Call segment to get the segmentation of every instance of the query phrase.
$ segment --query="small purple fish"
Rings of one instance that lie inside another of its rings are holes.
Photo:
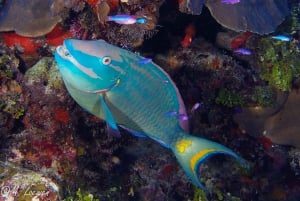
[[[185,121],[188,120],[188,116],[185,114],[180,114],[176,117],[180,120],[181,120]]]
[[[188,120],[188,116],[185,114],[178,114],[178,112],[174,110],[171,111],[164,114],[164,117],[168,118],[176,116],[175,117],[178,119],[184,121]]]
[[[144,58],[140,60],[136,63],[139,65],[150,63],[152,60],[151,58]]]
[[[141,18],[137,18],[136,23],[139,24],[143,24],[147,22],[147,19],[143,17]]]
[[[240,0],[222,0],[221,2],[225,4],[236,4],[240,2]]]
[[[234,52],[235,53],[243,55],[251,55],[252,53],[249,49],[241,48],[237,48],[239,49],[235,49]]]
[[[236,111],[234,112],[240,114],[243,113],[243,109],[241,107],[236,107],[234,110]]]
[[[200,103],[196,102],[198,103],[195,103],[191,109],[191,113],[192,113],[200,107]]]

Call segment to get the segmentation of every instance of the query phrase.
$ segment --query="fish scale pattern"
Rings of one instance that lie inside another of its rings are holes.
[[[170,111],[174,110],[179,112],[180,107],[175,86],[167,74],[162,71],[159,67],[152,63],[140,66],[134,64],[127,69],[125,75],[120,77],[121,81],[119,86],[107,93],[107,102],[115,118],[118,124],[126,125],[130,129],[146,134],[150,137],[155,138],[159,137],[163,141],[167,143],[171,141],[170,135],[166,135],[168,131],[173,133],[175,131],[174,127],[179,127],[179,123],[177,117],[165,117],[164,114]],[[125,91],[129,93],[124,93]]]

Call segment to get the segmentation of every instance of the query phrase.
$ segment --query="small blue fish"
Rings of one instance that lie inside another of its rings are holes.
[[[150,58],[144,58],[140,60],[136,63],[139,65],[146,64],[152,62],[152,59]]]
[[[164,118],[165,117],[167,118],[172,117],[177,115],[177,111],[173,110],[171,111],[170,111],[164,114]]]
[[[221,2],[225,4],[236,4],[240,2],[240,0],[222,0]]]
[[[177,119],[181,121],[185,121],[188,120],[188,116],[184,113],[185,114],[178,114],[178,112],[174,110],[173,110],[169,112],[164,114],[164,117],[168,118],[176,116]]]
[[[139,24],[143,24],[147,22],[147,19],[143,17],[141,18],[137,18],[136,23]]]
[[[249,49],[241,48],[237,48],[239,49],[235,49],[234,52],[235,53],[243,55],[251,55],[252,53]]]
[[[284,41],[290,41],[291,39],[292,38],[284,35],[275,35],[277,36],[272,36],[272,38],[277,40]]]
[[[135,16],[129,15],[116,15],[112,16],[108,16],[107,22],[108,21],[113,21],[118,24],[126,25],[133,24],[142,24],[147,22],[146,18],[136,18]]]
[[[216,154],[226,154],[235,158],[242,163],[246,162],[230,149],[222,145],[212,141],[192,135],[188,133],[188,123],[185,108],[180,93],[169,75],[158,66],[152,62],[147,63],[145,68],[140,68],[137,64],[141,57],[131,52],[109,44],[102,40],[92,41],[86,41],[71,39],[67,39],[62,46],[57,47],[55,53],[55,57],[58,67],[68,91],[78,104],[82,106],[85,110],[106,121],[108,127],[108,131],[115,135],[119,135],[119,129],[118,125],[125,129],[136,136],[151,138],[173,152],[185,172],[193,183],[199,187],[204,188],[199,177],[199,167],[205,159]]]

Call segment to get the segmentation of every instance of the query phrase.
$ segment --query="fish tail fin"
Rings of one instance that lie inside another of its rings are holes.
[[[242,165],[246,165],[246,161],[240,157],[230,149],[222,145],[212,141],[202,138],[190,135],[186,133],[182,133],[176,141],[172,143],[170,147],[175,155],[180,164],[191,181],[197,186],[205,190],[207,189],[203,186],[199,177],[199,173],[198,169],[202,162],[211,156],[217,154],[226,154],[231,156],[238,160]]]

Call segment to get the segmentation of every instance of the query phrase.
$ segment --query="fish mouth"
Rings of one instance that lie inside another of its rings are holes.
[[[65,59],[70,60],[70,58],[74,58],[72,56],[65,46],[66,45],[60,45],[62,46],[58,46],[56,49],[56,53],[57,51],[58,55]]]
[[[103,80],[100,76],[95,73],[92,68],[87,67],[82,64],[76,59],[72,56],[68,50],[65,45],[61,46],[58,46],[56,49],[57,54],[62,58],[69,61],[70,62],[84,74],[85,74],[90,77],[90,78]]]

